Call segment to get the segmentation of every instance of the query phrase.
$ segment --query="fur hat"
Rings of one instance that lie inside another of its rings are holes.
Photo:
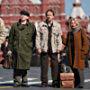
[[[20,10],[20,15],[23,15],[30,16],[28,11],[22,10],[21,12]]]

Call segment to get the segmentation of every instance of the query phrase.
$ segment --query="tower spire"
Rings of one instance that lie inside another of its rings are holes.
[[[75,0],[74,3],[81,3],[81,1],[79,0]]]
[[[81,6],[81,0],[74,0],[72,14],[71,12],[71,16],[75,18],[75,17],[79,16],[80,18],[84,18],[86,16],[84,11]]]

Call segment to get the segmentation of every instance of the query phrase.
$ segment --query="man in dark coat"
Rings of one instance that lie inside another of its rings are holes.
[[[20,12],[20,17],[19,21],[13,24],[10,31],[9,38],[9,47],[10,49],[9,54],[11,50],[13,58],[13,63],[14,75],[13,73],[14,83],[15,85],[13,86],[19,86],[23,85],[24,86],[28,86],[27,74],[27,70],[29,70],[30,66],[31,59],[32,55],[33,48],[35,43],[34,44],[35,38],[34,39],[35,34],[35,30],[36,32],[35,27],[30,21],[29,23],[29,13],[27,11],[23,10]]]

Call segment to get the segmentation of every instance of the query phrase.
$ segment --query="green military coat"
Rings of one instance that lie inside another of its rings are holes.
[[[35,39],[34,41],[35,37],[34,39],[35,33],[35,27],[32,23],[28,22],[27,23],[26,25],[21,25],[19,21],[18,23],[13,24],[10,31],[9,38],[9,48],[11,49],[13,58],[13,68],[18,69],[29,69],[30,68],[30,64],[32,56],[32,52],[34,45],[34,43]]]

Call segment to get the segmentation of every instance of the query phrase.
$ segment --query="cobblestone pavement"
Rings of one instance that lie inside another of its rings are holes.
[[[25,87],[21,87],[15,88],[13,86],[13,75],[12,77],[13,70],[11,69],[6,69],[0,68],[0,90],[4,89],[11,90],[25,90],[23,89],[27,90],[31,90],[29,89],[33,90],[37,90],[35,89],[40,90],[45,90],[43,89],[47,90],[61,90],[59,89],[64,90],[66,90],[63,88],[52,88],[51,86],[44,88],[41,87],[40,84],[41,83],[40,80],[40,67],[31,67],[31,68],[28,72],[28,79],[29,83],[27,83],[31,86],[26,88]],[[86,68],[84,72],[85,76],[85,84],[84,89],[81,90],[86,90],[90,89],[90,68]],[[48,72],[49,80],[49,85],[51,85],[51,77],[50,70],[51,72],[50,67]],[[78,90],[77,87],[76,89],[65,89],[67,90]]]

